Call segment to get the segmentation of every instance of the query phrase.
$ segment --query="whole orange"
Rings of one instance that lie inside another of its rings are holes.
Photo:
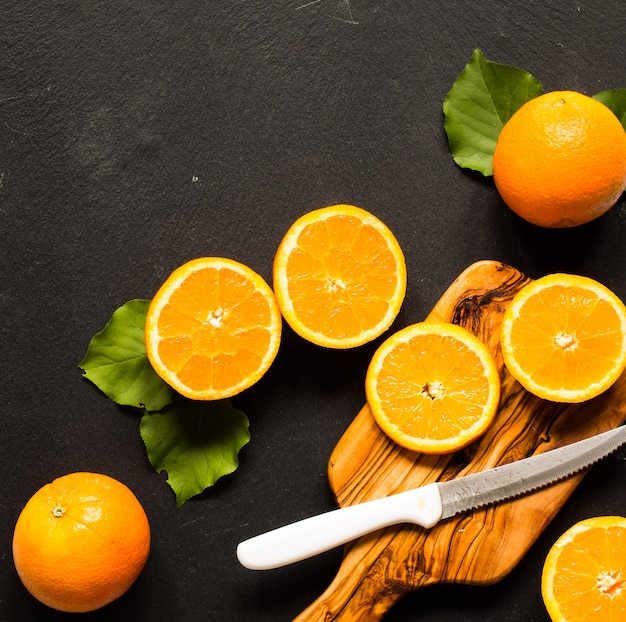
[[[79,472],[63,476],[44,486],[31,497],[20,514],[15,527],[13,539],[13,554],[16,570],[27,590],[41,602],[55,609],[67,612],[87,612],[103,607],[127,591],[140,574],[147,560],[150,547],[150,531],[147,517],[137,498],[126,485],[108,476],[94,473]]]
[[[616,115],[606,106],[593,98],[571,91],[554,91],[530,100],[514,113],[504,126],[498,138],[493,158],[493,171],[496,187],[504,202],[523,219],[540,226],[549,227],[572,227],[588,222],[602,215],[615,204],[626,186],[626,132]]]

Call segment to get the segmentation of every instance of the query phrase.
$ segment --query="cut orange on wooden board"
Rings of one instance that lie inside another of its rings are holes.
[[[501,344],[504,361],[511,374],[529,391],[545,399],[557,402],[581,402],[594,397],[610,387],[619,377],[626,366],[626,308],[621,300],[605,286],[587,277],[565,274],[551,274],[530,283],[518,292],[505,313],[502,327]]]
[[[550,549],[543,568],[541,586],[544,603],[553,622],[621,622],[626,619],[626,518],[617,516],[605,516],[586,519],[576,524],[565,532]]]
[[[466,446],[480,436],[494,419],[498,407],[500,394],[500,378],[496,364],[486,345],[466,329],[451,323],[427,321],[406,327],[389,337],[374,354],[367,371],[365,387],[368,405],[379,427],[396,443],[411,450],[434,454],[448,453]]]
[[[321,346],[332,348],[349,348],[362,345],[376,338],[389,328],[400,310],[406,290],[406,268],[404,256],[395,237],[385,224],[366,210],[350,205],[335,205],[310,212],[297,220],[286,233],[276,253],[273,272],[273,285],[283,317],[295,332],[305,339]]]
[[[269,368],[279,349],[281,334],[281,316],[274,294],[262,277],[248,267],[231,259],[210,257],[192,260],[175,270],[160,288],[152,300],[147,314],[145,336],[147,355],[156,372],[179,393],[191,399],[202,400],[224,399],[239,393],[257,382]]]

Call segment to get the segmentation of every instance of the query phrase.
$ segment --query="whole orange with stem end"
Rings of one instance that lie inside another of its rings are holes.
[[[573,91],[554,91],[530,100],[517,110],[505,124],[498,138],[493,157],[493,174],[496,187],[504,202],[523,219],[543,227],[569,227],[581,225],[597,218],[607,212],[618,200],[626,185],[626,133],[618,118],[607,106],[592,98]]]
[[[118,480],[102,474],[79,472],[60,477],[42,487],[28,501],[20,514],[15,527],[12,546],[15,567],[26,589],[37,599],[49,607],[66,612],[87,612],[101,608],[124,594],[136,580],[146,564],[150,547],[150,529],[145,511],[131,490]]]

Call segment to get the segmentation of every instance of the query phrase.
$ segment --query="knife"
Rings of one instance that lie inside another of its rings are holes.
[[[414,489],[320,514],[270,531],[241,542],[237,548],[237,557],[244,567],[254,570],[267,570],[294,563],[326,551],[381,528],[400,523],[413,523],[429,529],[442,520],[464,512],[516,497],[556,482],[585,469],[617,449],[626,442],[626,425],[568,445],[504,465],[447,481],[431,483]]]

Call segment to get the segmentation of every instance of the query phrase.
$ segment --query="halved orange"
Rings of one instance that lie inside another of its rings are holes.
[[[162,285],[151,302],[147,315],[145,333],[146,352],[155,371],[180,394],[195,400],[211,400],[227,398],[239,393],[259,380],[271,365],[278,351],[281,337],[281,315],[272,290],[261,276],[245,265],[230,259],[209,256],[189,261],[174,271]]]
[[[372,214],[358,207],[341,204],[315,210],[297,219],[286,233],[276,253],[273,272],[273,286],[283,316],[294,331],[302,337],[318,345],[331,348],[349,348],[362,345],[376,338],[389,328],[400,310],[406,290],[406,267],[403,253],[395,237],[385,224]]]
[[[497,366],[486,345],[466,329],[451,323],[428,321],[409,326],[395,333],[380,346],[373,356],[366,374],[365,386],[368,405],[379,427],[395,442],[411,450],[433,454],[449,453],[464,447],[484,433],[495,417],[499,403],[500,391],[500,379]]]
[[[601,516],[582,520],[566,531],[551,548],[544,564],[541,581],[542,596],[547,610],[553,622],[621,622],[626,619],[626,518],[618,516]]]
[[[621,300],[607,287],[588,277],[566,274],[551,274],[529,283],[518,292],[505,313],[502,326],[501,343],[503,357],[509,371],[526,389],[542,398],[557,402],[581,402],[596,396],[610,387],[619,377],[626,366],[626,308]]]

